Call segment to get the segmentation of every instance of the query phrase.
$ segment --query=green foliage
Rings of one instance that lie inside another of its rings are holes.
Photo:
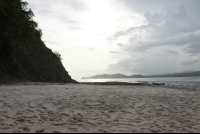
[[[0,0],[0,27],[1,33],[5,32],[15,40],[19,40],[23,42],[25,42],[30,39],[35,39],[35,40],[39,37],[39,39],[42,35],[42,33],[41,29],[37,30],[38,24],[34,21],[33,20],[34,14],[31,9],[28,9],[27,7],[28,3],[20,0]],[[2,40],[3,34],[1,34],[0,37],[1,41]],[[39,36],[36,35],[39,33]]]
[[[59,52],[55,51],[53,52],[60,60],[61,61],[62,61],[61,54]]]
[[[35,42],[42,37],[42,30],[38,28],[38,23],[34,21],[33,20],[34,14],[31,9],[27,8],[28,3],[21,0],[0,0],[0,53],[5,51],[8,57],[13,57],[12,59],[13,63],[12,65],[14,64],[16,51],[18,51],[18,53],[26,53],[30,57],[25,50],[26,50],[27,44],[30,44],[30,42],[34,43]],[[20,59],[16,60],[19,61],[19,60]]]
[[[38,38],[41,38],[43,34],[41,29],[36,29],[35,34]]]

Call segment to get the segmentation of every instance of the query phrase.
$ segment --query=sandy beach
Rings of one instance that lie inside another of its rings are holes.
[[[61,132],[65,133],[69,132],[82,133],[89,132],[100,133],[104,132],[119,133],[125,132],[126,133],[131,133],[135,132],[142,133],[146,132],[151,133],[159,132],[162,133],[189,133],[193,132],[195,133],[200,132],[200,89],[195,90],[179,89],[161,86],[144,86],[98,85],[76,84],[34,84],[22,85],[19,84],[15,85],[0,85],[0,133],[6,132],[7,133],[22,133],[26,132],[30,133],[34,133],[38,130],[42,130],[43,133]]]

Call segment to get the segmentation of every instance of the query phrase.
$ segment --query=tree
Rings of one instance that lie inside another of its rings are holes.
[[[28,9],[27,7],[28,3],[20,0],[0,0],[0,44],[5,33],[6,32],[15,40],[19,40],[24,41],[28,39],[29,38],[33,39],[37,39],[36,33],[39,31],[41,34],[41,29],[37,30],[38,24],[34,21],[33,20],[34,14],[31,9]],[[1,43],[0,46],[1,48]]]
[[[53,52],[60,60],[61,61],[62,61],[61,54],[59,52],[55,51]]]
[[[13,60],[12,65],[14,64],[15,56],[16,51],[17,47],[21,49],[24,49],[26,44],[31,41],[36,40],[42,36],[42,30],[40,29],[38,29],[38,24],[34,21],[33,20],[34,14],[31,9],[28,9],[27,7],[28,3],[20,0],[0,0],[0,52],[1,54],[2,41],[5,35],[12,39],[14,47],[11,48],[15,48],[13,50]],[[19,58],[18,61],[20,61]]]

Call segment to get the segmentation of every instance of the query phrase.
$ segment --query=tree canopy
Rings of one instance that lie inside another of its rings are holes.
[[[31,9],[27,7],[28,3],[21,0],[0,0],[0,54],[4,53],[8,57],[9,57],[12,62],[12,66],[19,64],[20,58],[21,58],[21,53],[25,53],[28,55],[26,51],[26,47],[29,47],[30,43],[35,44],[34,42],[41,38],[42,36],[42,30],[38,28],[38,23],[33,20],[34,14]],[[16,54],[17,52],[19,56],[18,57],[16,61]]]
[[[28,3],[20,0],[0,0],[0,43],[2,40],[5,33],[15,40],[21,41],[23,42],[27,40],[28,38],[35,39],[42,36],[42,32],[41,29],[38,29],[38,24],[34,21],[33,20],[34,14],[31,9],[27,8]]]
[[[56,51],[52,52],[60,59],[61,62],[63,60],[60,53]]]

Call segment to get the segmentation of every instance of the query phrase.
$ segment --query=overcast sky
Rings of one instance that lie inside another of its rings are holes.
[[[140,74],[144,75],[155,74],[162,74],[180,72],[187,70],[200,70],[200,19],[199,15],[200,11],[200,0],[115,0],[32,0],[27,0],[29,6],[35,14],[34,20],[38,23],[43,32],[42,40],[45,42],[46,46],[54,51],[58,51],[62,57],[64,66],[73,79],[79,80],[83,77],[91,76],[99,74],[107,74],[122,73],[127,75]]]

